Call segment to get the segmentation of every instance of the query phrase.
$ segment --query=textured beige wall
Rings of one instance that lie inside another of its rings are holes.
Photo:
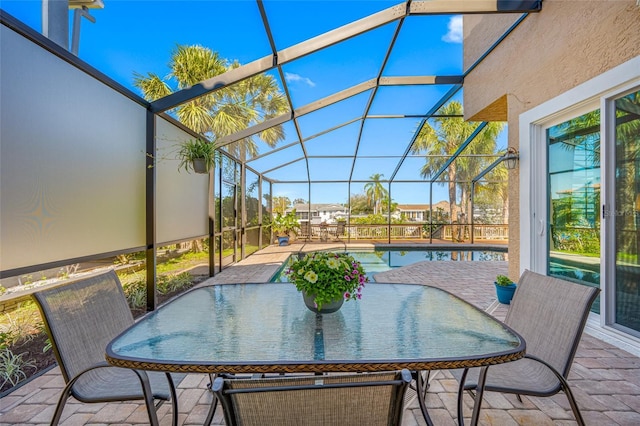
[[[544,0],[541,12],[529,15],[487,58],[466,77],[464,85],[465,119],[507,121],[509,146],[518,147],[518,120],[520,114],[640,54],[640,9],[634,0]],[[464,68],[468,68],[515,20],[514,15],[471,15],[464,17]],[[519,234],[520,230],[519,199],[519,177],[516,171],[509,173],[510,185],[510,216],[509,275],[515,279],[519,274]]]

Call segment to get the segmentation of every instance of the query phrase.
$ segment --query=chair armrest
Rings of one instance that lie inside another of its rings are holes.
[[[97,363],[85,369],[76,375],[76,378],[92,370],[98,369],[101,368],[112,368],[114,367],[105,361],[104,361]]]
[[[554,373],[554,374],[562,384],[566,384],[567,383],[565,377],[561,374],[551,365],[547,362],[533,355],[529,354],[525,354],[524,358],[533,360],[542,364],[545,366]]]

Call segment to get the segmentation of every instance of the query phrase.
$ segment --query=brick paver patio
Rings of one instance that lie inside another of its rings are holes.
[[[570,382],[584,417],[588,425],[640,425],[640,358],[585,333],[580,345],[570,376]],[[425,261],[391,271],[379,273],[375,276],[377,282],[401,282],[427,284],[442,287],[500,318],[504,318],[507,307],[496,302],[492,283],[496,275],[507,271],[507,262],[431,262]],[[513,396],[487,392],[483,402],[480,425],[569,425],[576,424],[565,396],[561,393],[551,398],[524,398],[522,404]],[[58,367],[33,380],[0,400],[0,425],[48,424],[64,383],[58,369]],[[332,245],[293,244],[287,247],[272,246],[258,252],[203,283],[267,282],[291,252],[328,248]],[[70,399],[64,411],[62,425],[140,425],[148,422],[144,406],[132,403],[82,404]],[[181,424],[188,425],[202,424],[213,396],[206,390],[209,376],[193,374],[186,377],[178,386],[179,416]],[[435,425],[456,425],[456,405],[457,383],[448,371],[439,371],[431,383],[427,403]],[[405,426],[424,425],[415,394],[409,393],[406,399],[406,410],[403,420]],[[162,425],[170,425],[170,404],[166,404],[159,410]],[[465,398],[465,418],[471,414],[471,398]],[[224,424],[219,408],[214,419],[214,424]]]

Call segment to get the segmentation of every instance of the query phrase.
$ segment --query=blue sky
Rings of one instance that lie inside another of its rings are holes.
[[[104,0],[104,9],[90,10],[97,23],[82,20],[79,57],[129,89],[140,93],[132,84],[134,73],[166,75],[171,51],[179,44],[189,45],[198,44],[219,52],[221,56],[244,64],[269,55],[271,51],[256,3],[252,0],[238,1],[150,1]],[[376,76],[395,27],[393,23],[300,59],[283,67],[295,109]],[[460,16],[431,16],[428,20],[406,19],[384,72],[384,76],[423,75],[456,75],[462,73],[462,20]],[[280,50],[395,5],[398,1],[266,1],[264,3],[276,47]],[[381,88],[371,110],[371,114],[389,114],[400,108],[404,114],[422,114],[449,89],[441,86]],[[363,144],[359,149],[371,156],[380,155],[397,156],[402,154],[419,119],[393,121],[384,126],[365,126],[365,132],[379,137],[379,143]],[[301,118],[300,125],[307,134],[313,134],[330,125],[337,125],[349,119],[351,111],[361,112],[368,96],[359,97]],[[1,1],[0,5],[4,10],[38,31],[42,29],[40,0]],[[312,187],[313,202],[346,202],[346,188],[346,184],[332,184],[323,190],[319,184]],[[354,180],[377,172],[389,177],[395,166],[371,159],[355,165]],[[290,161],[300,154],[294,149],[287,149],[250,164],[260,171],[268,170],[275,164]],[[415,199],[416,185],[398,185],[392,196],[396,202],[427,203],[429,198]],[[344,149],[348,144],[333,144],[325,139],[309,145],[316,155],[324,155]],[[280,189],[282,194],[295,198],[309,198],[305,185],[287,185]],[[289,177],[304,171],[300,162],[273,174],[274,178]],[[413,169],[400,171],[411,179],[420,177],[416,171],[417,159],[405,161]],[[447,198],[444,189],[435,191],[434,202]],[[364,184],[353,183],[351,192],[358,192]],[[319,170],[331,170],[318,159]],[[343,134],[357,132],[352,128],[340,129]],[[393,144],[387,143],[383,137],[399,139]],[[507,145],[503,135],[499,145]],[[336,191],[345,195],[335,199]],[[347,164],[342,170],[351,169]]]

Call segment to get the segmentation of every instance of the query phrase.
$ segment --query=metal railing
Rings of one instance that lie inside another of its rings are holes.
[[[479,240],[484,241],[491,240],[508,241],[508,224],[433,224],[433,225],[418,223],[405,224],[352,224],[345,227],[343,232],[337,235],[337,225],[312,225],[310,234],[302,237],[312,240],[326,241],[335,239],[344,240],[430,240],[434,239],[456,242],[470,242]]]

